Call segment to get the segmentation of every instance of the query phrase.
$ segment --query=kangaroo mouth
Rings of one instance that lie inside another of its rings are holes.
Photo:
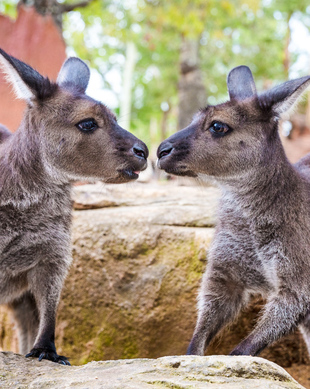
[[[120,172],[123,177],[128,179],[130,180],[134,180],[138,178],[141,171],[142,170],[133,170],[129,169],[125,169]]]
[[[139,176],[140,170],[128,169],[123,169],[117,171],[114,177],[111,177],[103,181],[106,183],[113,184],[120,184],[125,183],[136,180]]]
[[[138,179],[140,172],[145,170],[147,167],[147,162],[145,161],[142,165],[141,163],[133,167],[127,167],[123,169],[118,171],[121,177],[127,181],[135,180]]]
[[[174,167],[172,163],[168,164],[166,160],[162,161],[162,159],[157,160],[157,164],[158,168],[164,170],[166,173],[178,176],[182,176],[197,177],[197,174],[193,171],[188,168],[188,166],[184,165],[175,166]]]
[[[166,168],[165,171],[166,173],[178,176],[184,176],[193,177],[197,177],[197,174],[191,170],[190,170],[185,167],[177,167],[173,168]]]
[[[145,161],[142,162],[138,161],[138,163],[133,163],[133,165],[129,166],[124,165],[118,169],[117,168],[113,176],[105,180],[106,183],[111,183],[118,184],[125,183],[136,180],[139,178],[139,174],[147,168],[147,162]]]

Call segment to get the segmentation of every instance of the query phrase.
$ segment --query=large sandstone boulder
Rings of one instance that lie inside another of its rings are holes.
[[[206,263],[206,249],[209,245],[212,237],[215,220],[215,207],[218,190],[211,188],[205,192],[200,188],[167,187],[138,185],[121,187],[115,186],[104,187],[99,185],[91,193],[88,186],[75,189],[75,206],[79,207],[92,205],[110,201],[114,205],[107,208],[78,211],[74,212],[73,247],[74,261],[64,291],[59,311],[58,324],[59,334],[58,341],[62,352],[70,356],[75,363],[82,363],[93,360],[146,357],[155,357],[178,354],[184,354],[195,323],[195,301],[200,278]]]
[[[174,356],[157,359],[138,359],[111,361],[91,362],[84,366],[72,367],[60,365],[47,361],[30,360],[12,353],[0,353],[0,386],[4,388],[21,389],[31,388],[36,389],[82,388],[87,389],[162,389],[166,388],[183,389],[201,388],[208,389],[303,389],[286,371],[273,363],[261,358],[216,356],[210,357],[184,356],[180,357]]]
[[[201,277],[207,261],[207,251],[213,236],[216,219],[216,209],[220,191],[214,188],[188,187],[166,184],[98,185],[76,187],[74,191],[74,212],[72,242],[73,262],[64,287],[58,313],[56,340],[59,353],[68,356],[72,364],[81,364],[96,360],[131,358],[155,358],[170,355],[184,355],[193,332],[196,320],[196,298]],[[303,369],[297,377],[306,381],[310,371],[305,372],[305,365],[308,361],[305,344],[297,331],[264,351],[261,355],[285,367],[290,367],[292,376],[301,365]],[[222,332],[208,349],[208,354],[228,354],[233,348],[252,328],[261,308],[263,301],[256,299],[231,327]],[[17,351],[6,311],[2,309],[1,313],[7,324],[0,326],[0,348]]]

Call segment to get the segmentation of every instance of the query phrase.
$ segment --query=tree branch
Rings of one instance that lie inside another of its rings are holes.
[[[77,8],[80,8],[88,6],[90,3],[94,1],[95,0],[86,0],[71,4],[62,4],[61,7],[61,13],[66,13],[71,11]]]

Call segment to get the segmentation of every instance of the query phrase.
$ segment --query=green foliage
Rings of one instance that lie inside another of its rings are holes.
[[[151,120],[156,120],[159,141],[160,124],[164,113],[161,108],[162,104],[169,104],[169,123],[168,132],[174,132],[176,125],[178,94],[179,60],[181,41],[183,36],[193,39],[199,39],[201,44],[200,58],[209,103],[213,104],[226,99],[226,77],[232,67],[245,64],[251,67],[259,89],[270,86],[271,82],[279,82],[285,80],[287,76],[284,61],[288,30],[288,22],[293,15],[297,15],[304,23],[309,22],[310,10],[305,0],[284,1],[268,0],[207,0],[138,0],[136,1],[107,1],[97,2],[87,9],[81,11],[86,25],[86,31],[94,28],[93,19],[99,16],[102,22],[98,21],[101,26],[100,37],[97,42],[101,42],[101,47],[92,48],[85,42],[81,45],[81,37],[73,33],[70,43],[80,55],[79,47],[91,53],[93,65],[99,67],[103,75],[112,67],[121,70],[124,62],[125,44],[129,40],[135,42],[140,55],[136,66],[133,84],[133,97],[132,129],[145,139],[150,139],[149,129]],[[119,52],[123,61],[115,63],[112,56]],[[108,37],[114,37],[110,43]]]
[[[131,127],[135,133],[150,142],[160,141],[160,127],[166,110],[168,110],[168,132],[175,132],[178,97],[179,61],[182,37],[200,40],[200,49],[201,65],[209,103],[213,104],[226,99],[226,77],[232,67],[242,64],[248,65],[252,70],[260,90],[274,82],[284,81],[287,77],[288,69],[284,66],[286,49],[289,42],[289,20],[296,18],[309,28],[310,24],[310,8],[308,0],[126,0],[95,0],[88,6],[69,13],[64,16],[64,37],[69,47],[73,48],[76,54],[96,68],[103,77],[105,87],[114,90],[119,101],[122,92],[115,87],[115,81],[111,76],[111,70],[121,76],[124,69],[126,42],[134,42],[139,54],[132,82],[133,88]],[[0,7],[1,12],[12,14],[17,0],[2,0]],[[294,51],[291,55],[291,61],[296,58]],[[152,135],[150,131],[151,126],[155,127]],[[305,68],[303,75],[309,71]]]
[[[16,8],[18,1],[19,0],[2,0],[0,3],[0,13],[10,16],[11,18],[15,18],[16,16],[17,11]]]

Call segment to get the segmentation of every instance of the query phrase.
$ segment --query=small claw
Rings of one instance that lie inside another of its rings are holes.
[[[38,358],[38,360],[39,362],[43,360],[44,359],[49,360],[53,362],[59,363],[59,364],[71,366],[69,362],[66,357],[57,355],[58,354],[54,351],[48,351],[40,349],[33,349],[33,350],[29,352],[26,356],[27,357],[31,357]]]
[[[58,356],[58,360],[57,362],[61,364],[71,366],[71,365],[67,358],[63,356]]]

